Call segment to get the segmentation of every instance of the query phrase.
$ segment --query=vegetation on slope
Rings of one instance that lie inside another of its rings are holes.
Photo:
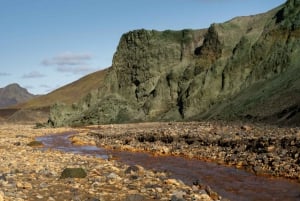
[[[16,106],[18,108],[23,108],[21,109],[28,108],[38,108],[49,107],[55,103],[59,102],[71,105],[74,102],[78,101],[89,93],[90,91],[98,89],[98,87],[102,85],[105,76],[107,71],[107,69],[105,69],[88,75],[74,82],[64,86],[46,95],[41,96],[24,103]]]

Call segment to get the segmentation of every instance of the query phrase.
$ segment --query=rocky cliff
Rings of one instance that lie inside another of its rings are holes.
[[[147,121],[194,120],[213,118],[229,119],[234,118],[248,118],[262,120],[284,121],[288,119],[296,124],[298,120],[290,120],[296,117],[300,117],[300,77],[300,61],[299,57],[300,45],[300,0],[289,0],[287,3],[266,13],[253,16],[235,18],[227,22],[218,24],[212,24],[208,29],[172,31],[139,30],[128,32],[121,37],[119,45],[113,59],[113,65],[107,72],[104,83],[97,91],[92,92],[79,102],[69,107],[61,104],[54,105],[51,110],[49,122],[54,126],[69,125]]]

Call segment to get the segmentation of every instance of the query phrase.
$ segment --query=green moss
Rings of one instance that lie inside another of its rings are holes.
[[[174,31],[170,30],[166,30],[162,32],[161,31],[160,38],[164,40],[168,40],[172,41],[181,42],[182,36],[182,35],[181,31]]]

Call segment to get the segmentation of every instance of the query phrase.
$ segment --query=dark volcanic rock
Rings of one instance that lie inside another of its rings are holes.
[[[66,170],[65,168],[61,174],[61,178],[60,176],[61,179],[70,178],[84,178],[88,175],[87,174],[84,169],[80,168],[66,168]]]
[[[43,143],[39,141],[32,141],[28,143],[27,146],[36,147],[44,146],[43,145]]]

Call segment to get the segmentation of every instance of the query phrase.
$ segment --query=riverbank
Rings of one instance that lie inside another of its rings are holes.
[[[83,138],[90,142],[90,138],[85,135],[86,129],[79,129],[61,128],[49,129],[45,128],[39,129],[34,129],[32,125],[19,125],[1,124],[0,129],[0,201],[29,201],[34,200],[49,201],[60,200],[75,201],[83,200],[87,201],[108,200],[133,201],[146,200],[200,200],[206,201],[219,200],[226,200],[221,198],[209,187],[197,182],[192,186],[188,186],[179,180],[169,178],[168,172],[159,172],[145,169],[140,166],[129,166],[114,160],[106,160],[94,157],[62,152],[53,150],[43,150],[39,149],[42,145],[34,140],[38,136],[66,132],[73,130],[77,130]],[[79,173],[68,172],[71,170],[79,171]]]
[[[173,122],[171,123],[147,123],[141,124],[107,125],[95,127],[89,127],[90,131],[88,136],[94,138],[98,146],[113,149],[127,150],[136,152],[143,151],[161,155],[176,155],[216,162],[221,164],[233,166],[252,172],[258,175],[263,175],[288,178],[300,181],[300,128],[280,128],[276,126],[253,124],[230,123],[214,122],[192,122],[178,123]],[[77,136],[74,140],[79,142],[81,136]],[[93,140],[85,139],[87,142]],[[81,137],[83,142],[85,137]]]

